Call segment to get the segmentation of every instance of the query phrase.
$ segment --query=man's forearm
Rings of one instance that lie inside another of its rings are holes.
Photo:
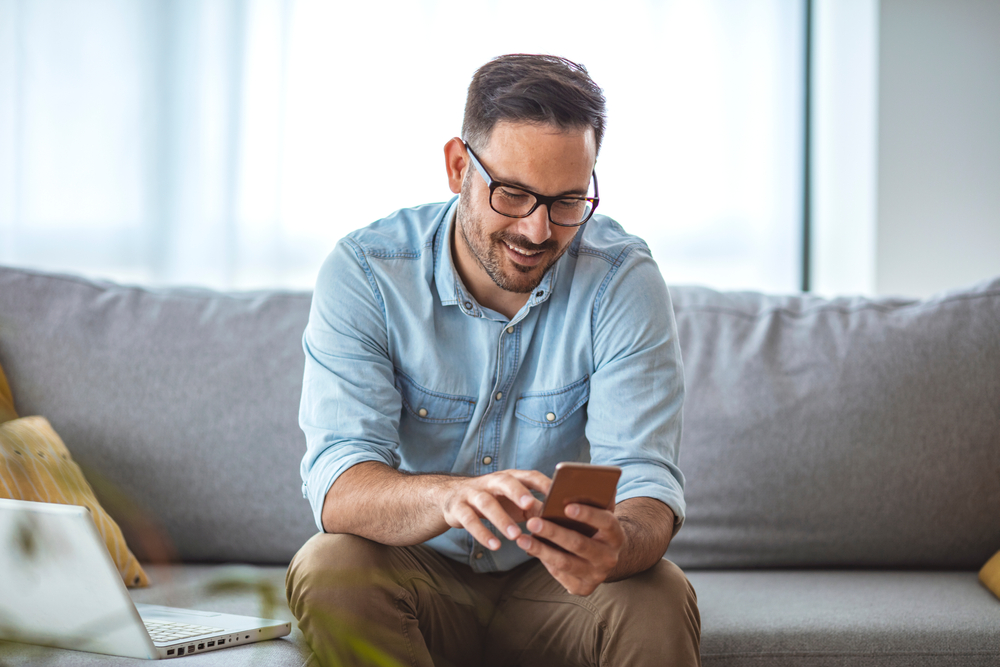
[[[675,518],[673,511],[667,505],[656,499],[642,497],[626,500],[616,506],[615,514],[626,536],[626,541],[619,555],[618,563],[605,581],[610,582],[625,579],[648,569],[654,565],[663,557],[671,540]]]
[[[443,532],[449,528],[440,511],[440,496],[454,478],[447,475],[424,474],[413,475],[400,472],[382,463],[370,461],[352,466],[340,476],[328,492],[324,504],[322,515],[324,529],[328,532],[354,534],[386,545],[401,546],[418,544]]]

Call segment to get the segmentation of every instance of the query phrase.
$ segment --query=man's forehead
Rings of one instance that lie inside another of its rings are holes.
[[[560,194],[587,188],[596,159],[596,143],[593,128],[589,126],[565,128],[553,124],[535,123],[518,123],[503,121],[496,124],[486,145],[480,153],[494,179],[534,189],[544,186],[549,191],[542,194]]]

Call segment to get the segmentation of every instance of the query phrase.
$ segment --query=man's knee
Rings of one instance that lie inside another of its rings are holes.
[[[648,664],[645,658],[667,661],[660,664],[699,665],[701,623],[695,590],[681,569],[671,561],[664,559],[648,570],[626,580],[608,585],[617,599],[609,618],[612,631],[610,653],[617,654],[621,664]],[[637,641],[647,648],[643,654],[631,655]]]
[[[291,609],[297,618],[318,599],[328,604],[342,592],[357,592],[372,585],[386,583],[388,566],[385,546],[354,535],[319,533],[308,540],[292,559],[286,575],[286,594]]]
[[[627,592],[623,591],[629,602],[626,607],[633,616],[642,616],[648,611],[656,610],[661,618],[664,613],[677,616],[688,616],[690,621],[700,632],[700,617],[697,607],[697,597],[693,587],[681,569],[669,560],[661,559],[656,565],[644,572],[612,585],[627,588]]]

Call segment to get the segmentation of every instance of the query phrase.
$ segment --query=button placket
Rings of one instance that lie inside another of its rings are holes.
[[[512,382],[517,370],[517,339],[512,335],[516,333],[515,327],[520,320],[510,322],[502,329],[498,338],[498,351],[496,379],[494,383],[491,404],[487,409],[487,417],[492,428],[486,430],[492,433],[482,439],[482,455],[479,461],[479,465],[490,468],[487,472],[491,472],[494,464],[499,465],[499,459],[495,456],[499,450],[502,426],[504,400],[505,396],[502,388]],[[509,369],[506,374],[504,369]]]

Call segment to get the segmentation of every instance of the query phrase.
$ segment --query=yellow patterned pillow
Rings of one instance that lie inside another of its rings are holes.
[[[979,573],[979,580],[1000,599],[1000,552],[998,552],[982,568]]]
[[[0,424],[10,420],[16,419],[18,416],[14,409],[12,394],[2,368],[0,368]]]
[[[0,497],[21,500],[85,506],[89,508],[95,523],[106,544],[117,567],[127,586],[148,586],[148,577],[128,547],[118,526],[98,503],[91,487],[78,466],[72,459],[62,440],[44,417],[33,416],[13,420],[0,424]]]

